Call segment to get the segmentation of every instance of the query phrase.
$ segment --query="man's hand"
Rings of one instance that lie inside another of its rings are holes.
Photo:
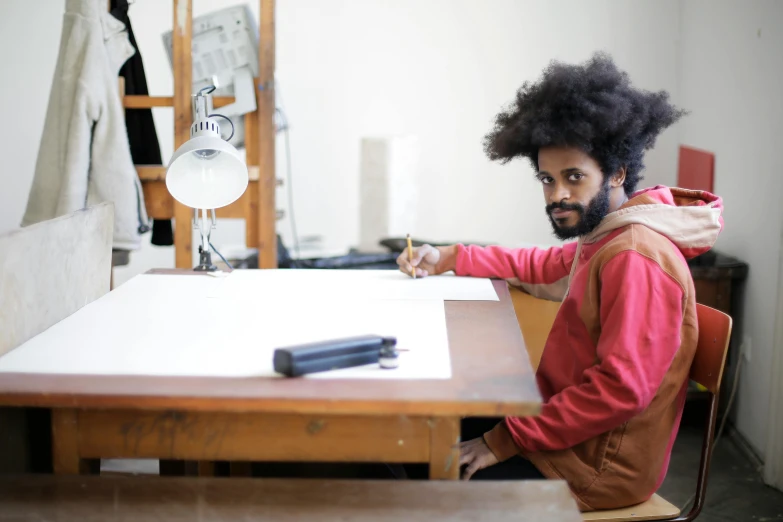
[[[434,247],[430,245],[423,245],[413,249],[412,259],[410,261],[408,249],[405,249],[398,257],[396,261],[399,266],[401,271],[412,276],[412,270],[416,269],[416,277],[425,277],[429,275],[437,275],[455,269],[457,252],[457,246],[439,247]]]
[[[499,462],[495,455],[489,448],[483,438],[479,437],[465,442],[461,442],[459,446],[460,450],[459,466],[468,465],[462,476],[462,480],[469,480],[476,471],[495,465]]]

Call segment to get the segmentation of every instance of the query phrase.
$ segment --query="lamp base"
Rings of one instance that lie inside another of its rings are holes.
[[[212,272],[217,271],[217,267],[212,264],[211,256],[211,252],[208,250],[205,251],[202,246],[199,246],[199,265],[193,268],[194,271],[203,272]]]

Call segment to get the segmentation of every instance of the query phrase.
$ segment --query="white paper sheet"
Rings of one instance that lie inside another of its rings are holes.
[[[461,277],[450,274],[414,279],[397,270],[234,270],[210,291],[210,297],[225,299],[246,299],[256,301],[259,295],[266,295],[279,300],[301,299],[301,297],[348,300],[466,300],[497,301],[498,297],[490,280],[483,278]]]
[[[306,299],[277,301],[260,292],[256,300],[209,299],[206,295],[223,280],[204,276],[166,275],[140,275],[0,358],[0,372],[122,375],[245,377],[275,377],[272,362],[274,348],[312,341],[366,334],[374,334],[397,337],[400,349],[399,369],[383,370],[376,365],[312,374],[308,378],[435,379],[450,379],[451,371],[443,302],[436,300],[340,301]]]

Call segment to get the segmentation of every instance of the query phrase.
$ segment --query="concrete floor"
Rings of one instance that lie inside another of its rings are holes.
[[[730,437],[724,435],[714,450],[708,483],[706,502],[697,522],[762,522],[783,520],[783,492],[764,485],[760,473]],[[703,432],[701,428],[683,426],[678,434],[666,480],[658,493],[669,501],[681,508],[695,492],[696,479],[699,463]]]

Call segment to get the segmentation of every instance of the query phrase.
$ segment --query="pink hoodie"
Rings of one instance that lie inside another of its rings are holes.
[[[536,417],[509,418],[484,436],[497,458],[504,460],[519,452],[531,460],[547,477],[566,479],[582,510],[619,508],[644,501],[657,490],[666,474],[671,449],[679,424],[698,333],[693,283],[685,260],[710,250],[723,226],[721,199],[709,193],[658,186],[638,192],[616,212],[610,213],[592,233],[560,248],[514,250],[497,247],[458,247],[456,272],[460,275],[503,278],[535,295],[563,301],[547,341],[536,376],[544,401],[542,412]]]

